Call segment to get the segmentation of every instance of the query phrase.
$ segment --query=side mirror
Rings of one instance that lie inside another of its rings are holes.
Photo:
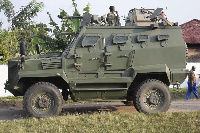
[[[20,42],[20,52],[21,56],[24,55],[25,55],[25,43],[24,42]]]
[[[40,45],[38,44],[35,45],[37,53],[38,54],[40,54]]]

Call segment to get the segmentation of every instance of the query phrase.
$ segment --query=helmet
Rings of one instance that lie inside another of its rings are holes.
[[[115,7],[114,6],[110,6],[109,8],[111,11],[115,11]]]
[[[192,66],[192,70],[195,70],[197,68],[194,66]]]

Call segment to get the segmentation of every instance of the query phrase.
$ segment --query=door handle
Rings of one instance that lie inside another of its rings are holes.
[[[77,67],[81,67],[82,65],[82,63],[74,63],[74,66]]]
[[[129,56],[127,55],[121,55],[119,56],[120,58],[123,57],[129,58]]]
[[[96,58],[92,58],[91,60],[98,60],[100,58],[94,57]]]

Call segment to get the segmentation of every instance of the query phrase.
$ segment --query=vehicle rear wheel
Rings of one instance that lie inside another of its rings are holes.
[[[138,90],[135,90],[133,102],[135,107],[137,111],[145,113],[152,113],[163,112],[168,110],[171,103],[171,98],[168,87],[165,84],[158,80],[154,79],[150,79],[145,81],[136,89]]]
[[[39,118],[44,117],[55,115],[59,115],[62,109],[62,100],[63,102],[62,96],[60,92],[56,86],[50,83],[46,82],[40,82],[31,86],[26,92],[24,96],[23,102],[23,106],[27,113],[31,116]]]

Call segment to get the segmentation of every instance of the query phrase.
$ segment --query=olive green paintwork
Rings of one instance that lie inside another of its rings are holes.
[[[84,100],[95,100],[100,101],[125,100],[127,95],[127,91],[133,82],[139,85],[144,79],[153,78],[160,80],[167,85],[173,84],[182,83],[186,77],[187,73],[186,66],[186,47],[182,37],[181,28],[178,26],[169,26],[163,23],[147,26],[83,26],[63,53],[52,53],[30,56],[25,56],[25,62],[20,63],[20,58],[9,60],[8,67],[9,71],[8,72],[9,78],[4,88],[15,95],[23,95],[27,88],[35,82],[33,82],[25,79],[27,78],[34,79],[34,81],[46,81],[56,83],[60,81],[56,79],[61,79],[69,85],[64,86],[71,91],[77,99]],[[48,81],[52,76],[53,80]]]

